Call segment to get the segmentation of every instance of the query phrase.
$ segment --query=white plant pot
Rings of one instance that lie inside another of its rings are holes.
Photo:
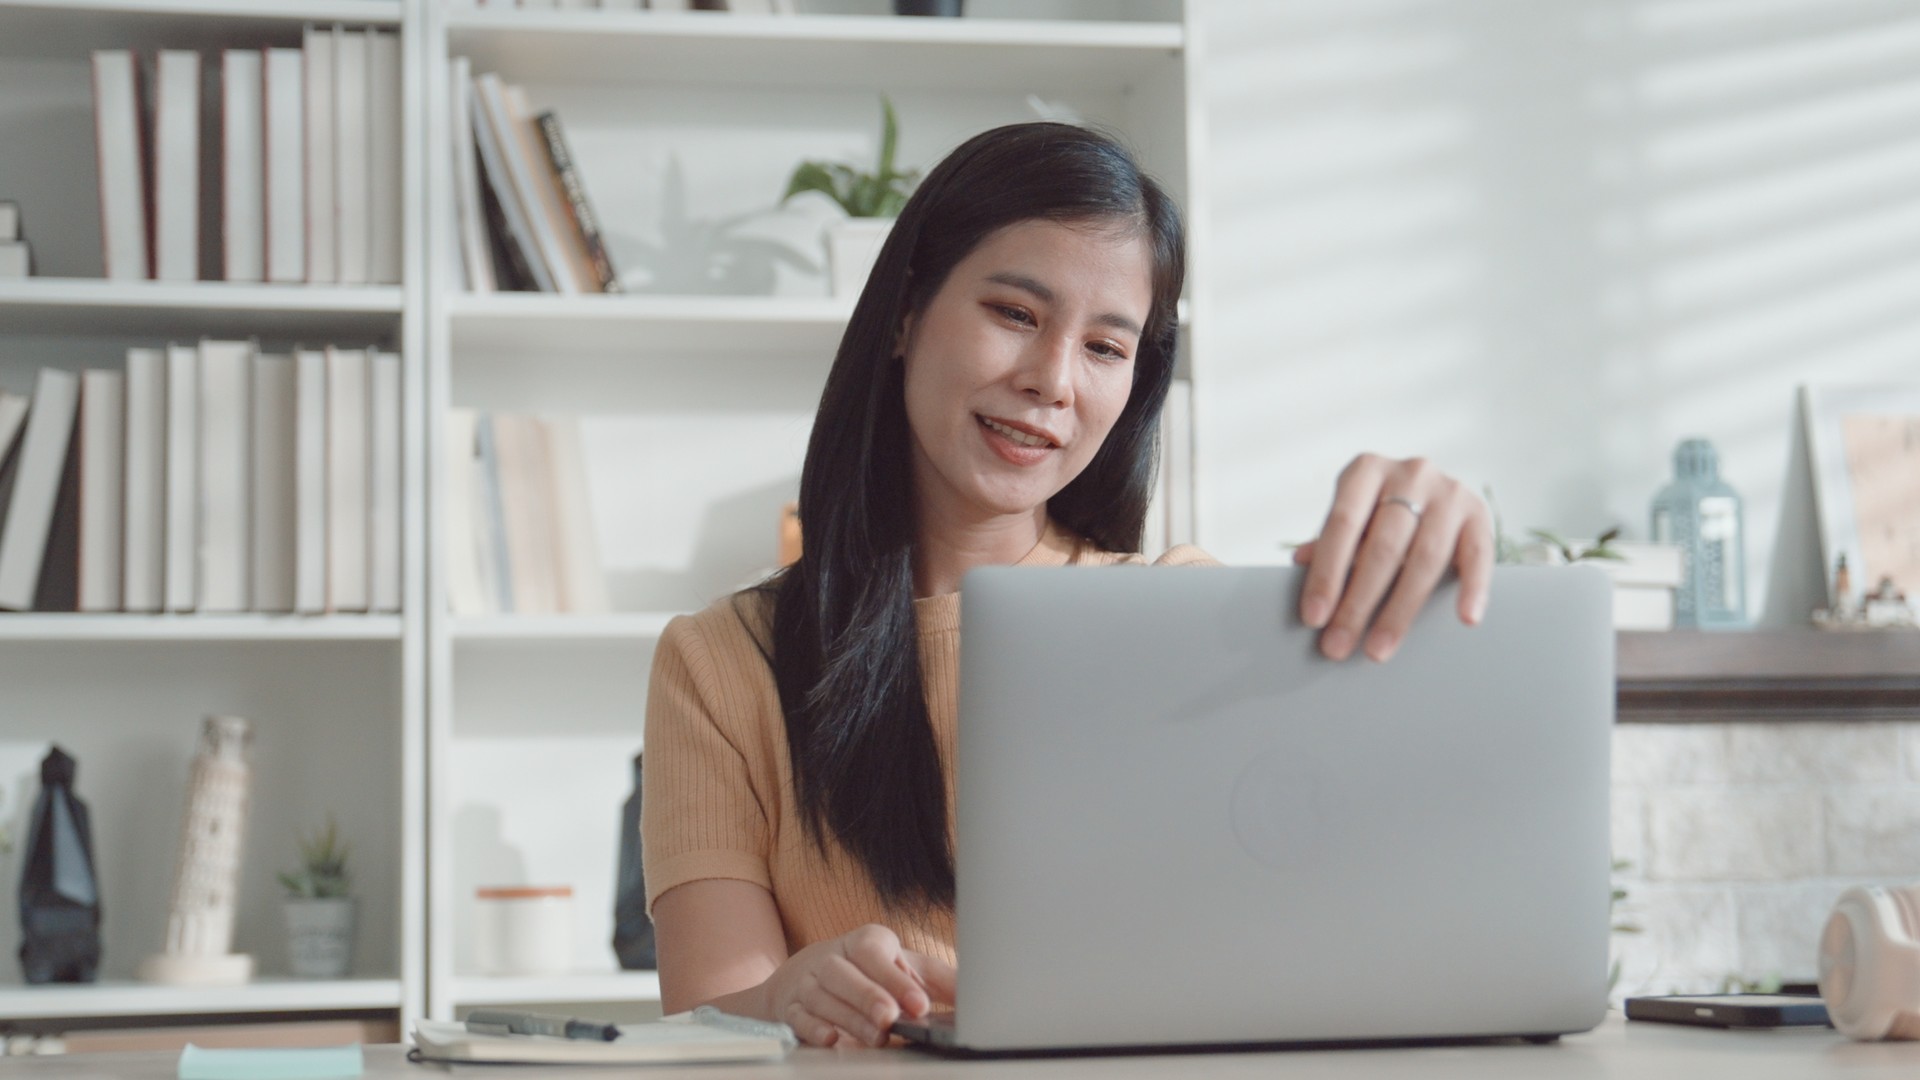
[[[835,223],[827,229],[828,257],[833,296],[846,298],[856,298],[865,286],[894,222],[892,218],[848,218]]]
[[[288,938],[289,970],[292,975],[305,978],[338,978],[347,974],[351,961],[355,923],[355,901],[351,898],[325,898],[321,899],[287,899],[284,906]]]

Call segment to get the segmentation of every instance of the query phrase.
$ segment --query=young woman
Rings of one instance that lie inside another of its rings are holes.
[[[900,216],[850,320],[817,412],[800,484],[804,556],[770,583],[670,624],[656,651],[646,721],[644,853],[667,1011],[703,1004],[787,1023],[809,1044],[884,1044],[892,1021],[952,1002],[954,982],[952,820],[960,580],[972,566],[1137,563],[1157,450],[1157,420],[1174,370],[1175,309],[1184,273],[1182,226],[1173,203],[1117,143],[1083,128],[1041,123],[998,128],[967,141],[930,173]],[[1361,457],[1344,471],[1325,530],[1297,558],[1310,566],[1301,615],[1337,660],[1364,641],[1369,656],[1385,660],[1449,565],[1462,575],[1460,617],[1478,621],[1491,572],[1491,528],[1479,499],[1423,462]],[[1161,565],[1211,561],[1185,546],[1158,559]]]

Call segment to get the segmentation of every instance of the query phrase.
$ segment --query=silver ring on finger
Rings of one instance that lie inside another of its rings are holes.
[[[1396,495],[1386,495],[1380,501],[1381,506],[1395,505],[1403,507],[1412,514],[1417,523],[1422,516],[1424,508],[1420,502],[1404,496]]]

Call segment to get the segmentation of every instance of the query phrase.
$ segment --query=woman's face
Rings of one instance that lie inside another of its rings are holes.
[[[1010,225],[992,234],[956,265],[924,309],[909,317],[903,329],[904,393],[914,455],[914,479],[922,510],[944,521],[980,521],[996,516],[1030,513],[1064,488],[1088,465],[1123,410],[1132,386],[1135,358],[1152,301],[1151,263],[1146,240],[1132,230],[1099,223],[1067,224],[1036,220]]]

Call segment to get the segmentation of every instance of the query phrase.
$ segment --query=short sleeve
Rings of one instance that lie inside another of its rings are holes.
[[[1220,566],[1224,565],[1208,553],[1193,545],[1182,544],[1171,548],[1153,563],[1157,566]]]
[[[723,727],[725,717],[720,689],[731,673],[722,670],[693,617],[681,616],[669,623],[656,648],[646,708],[643,765],[642,851],[649,914],[657,897],[673,887],[696,880],[720,878],[744,880],[771,889],[769,825],[747,756]],[[732,679],[745,678],[745,672],[731,672]]]

